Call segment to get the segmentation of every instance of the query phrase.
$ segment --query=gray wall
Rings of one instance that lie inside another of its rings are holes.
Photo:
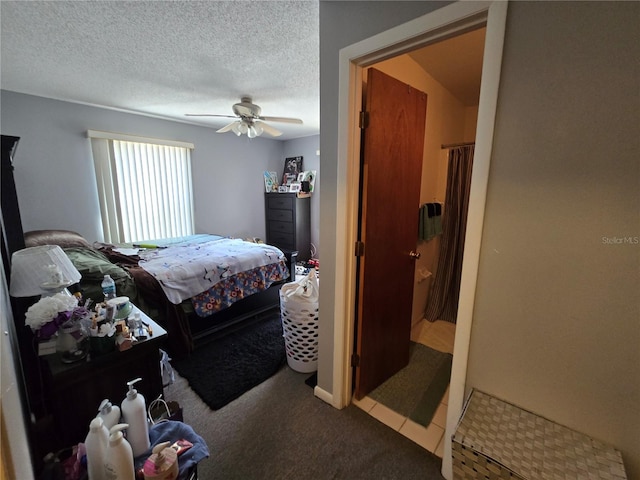
[[[469,387],[476,387],[621,448],[632,479],[640,477],[640,302],[638,298],[640,263],[640,142],[639,31],[640,5],[636,2],[513,2],[509,7],[495,137],[490,176],[467,379]],[[630,243],[615,243],[614,237],[631,237]]]
[[[77,231],[91,241],[103,239],[90,143],[85,131],[92,129],[191,142],[195,144],[192,157],[195,222],[196,231],[243,237],[265,237],[263,170],[282,171],[286,142],[262,137],[254,139],[227,134],[218,134],[212,129],[159,119],[10,92],[1,91],[1,117],[2,133],[21,137],[15,157],[15,177],[24,230],[62,228]]]
[[[468,371],[467,384],[501,397],[616,446],[622,451],[630,478],[640,478],[640,406],[639,254],[640,218],[639,205],[640,179],[638,59],[640,55],[637,22],[640,6],[637,2],[518,2],[509,3],[502,72]],[[396,2],[320,2],[323,185],[321,209],[323,256],[320,337],[319,387],[332,391],[333,321],[323,312],[333,312],[334,292],[326,283],[334,280],[336,204],[338,77],[338,49],[443,5],[422,1],[402,11],[409,16],[397,16]],[[630,238],[630,243],[614,244],[616,238]]]

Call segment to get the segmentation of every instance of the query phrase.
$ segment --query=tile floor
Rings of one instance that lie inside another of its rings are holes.
[[[446,424],[446,417],[449,391],[448,387],[441,403],[435,413],[431,424],[427,427],[418,424],[368,397],[359,400],[353,399],[353,403],[378,420],[402,434],[427,450],[443,458],[443,441]],[[455,324],[443,321],[429,322],[424,320],[412,327],[411,340],[437,350],[453,354],[453,348],[455,333]]]

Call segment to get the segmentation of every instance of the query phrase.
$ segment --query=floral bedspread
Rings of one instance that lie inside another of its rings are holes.
[[[219,282],[227,280],[235,282],[234,288],[222,287],[228,296],[242,286],[250,285],[257,290],[260,283],[271,277],[274,272],[269,268],[259,275],[260,267],[282,264],[286,268],[286,260],[282,251],[270,245],[252,243],[237,239],[215,237],[210,241],[185,242],[151,250],[140,252],[140,267],[156,278],[171,303],[178,304],[184,300],[203,294],[208,294]],[[255,275],[265,276],[262,280]],[[211,309],[207,307],[202,311]]]
[[[231,305],[237,301],[256,293],[267,289],[275,282],[286,279],[289,275],[289,271],[285,261],[256,268],[249,271],[239,273],[224,280],[219,282],[208,290],[191,298],[194,310],[198,316],[205,317],[213,314]]]

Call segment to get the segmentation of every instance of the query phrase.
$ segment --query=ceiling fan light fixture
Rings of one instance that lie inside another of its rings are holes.
[[[262,135],[263,131],[264,132],[263,128],[259,124],[255,123],[252,126],[253,130],[255,131],[255,135],[258,136]]]
[[[247,133],[247,126],[244,121],[245,120],[239,120],[233,123],[231,130],[238,136],[242,135],[243,133]]]
[[[231,131],[238,136],[245,134],[250,138],[254,138],[266,133],[274,138],[280,136],[284,133],[263,121],[269,121],[293,124],[303,124],[301,119],[285,117],[269,117],[260,115],[262,111],[259,106],[252,103],[252,99],[248,96],[241,97],[241,102],[233,105],[232,109],[237,120],[217,130],[216,133],[223,133]],[[234,118],[234,116],[214,114],[194,114],[186,113],[187,116],[220,117],[229,118]]]

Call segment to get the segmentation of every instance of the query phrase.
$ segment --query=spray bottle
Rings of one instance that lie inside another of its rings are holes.
[[[118,424],[110,429],[109,442],[104,465],[105,479],[124,480],[135,480],[134,458],[131,446],[123,436],[122,430],[126,429],[130,426],[126,424]]]
[[[120,408],[118,406],[114,406],[107,398],[100,403],[98,417],[102,419],[108,431],[114,426],[119,423],[121,414]]]
[[[134,456],[138,456],[142,454],[150,448],[150,442],[148,428],[146,406],[145,400],[143,395],[138,393],[132,386],[142,378],[138,378],[127,383],[129,389],[126,397],[121,404],[121,409],[124,421],[129,425],[127,433],[127,439],[131,445]]]
[[[87,469],[90,480],[106,480],[105,463],[109,439],[109,431],[100,417],[96,417],[91,421],[89,432],[85,440],[85,444],[87,459]]]

